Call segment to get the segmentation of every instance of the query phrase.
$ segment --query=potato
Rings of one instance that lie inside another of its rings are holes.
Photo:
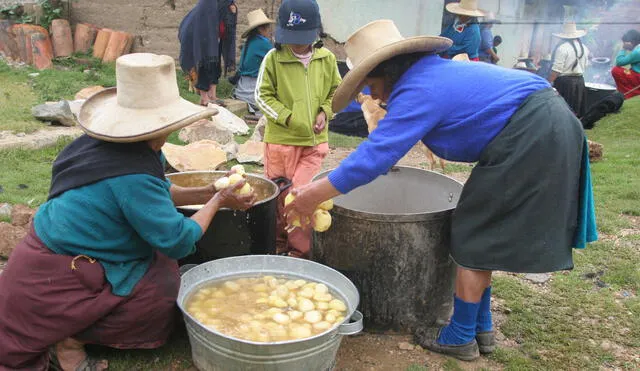
[[[316,293],[318,293],[325,294],[329,292],[328,288],[326,285],[319,283],[321,284],[317,284],[314,289]]]
[[[345,317],[343,316],[339,316],[338,318],[337,316],[335,323],[339,323],[337,324],[342,323],[345,319]]]
[[[292,308],[296,308],[298,305],[298,303],[296,299],[295,298],[291,298],[287,300],[287,304]]]
[[[301,279],[295,281],[295,284],[297,288],[303,287],[306,283],[306,281]]]
[[[329,302],[333,299],[332,295],[331,295],[327,293],[323,294],[317,293],[315,295],[314,293],[313,300],[314,300],[318,302]]]
[[[303,290],[308,288],[314,290],[315,290],[315,286],[318,284],[314,282],[309,282],[311,283],[307,283],[303,286],[302,287]]]
[[[285,314],[281,313],[276,313],[278,314],[273,314],[275,315],[271,318],[277,323],[282,324],[288,324],[291,320],[289,316]]]
[[[328,302],[319,301],[315,303],[316,309],[323,311],[325,311],[329,309],[329,305]]]
[[[307,312],[311,311],[315,309],[315,305],[311,300],[304,298],[300,298],[298,301],[298,309],[302,312]]]
[[[311,337],[312,333],[310,329],[304,326],[295,326],[290,329],[289,334],[292,338],[297,339],[301,339]]]
[[[264,313],[266,314],[270,316],[271,316],[277,313],[283,313],[283,310],[279,308],[270,308]]]
[[[331,226],[332,220],[331,216],[328,211],[319,209],[313,212],[313,227],[316,232],[324,232],[328,230]]]
[[[249,321],[248,325],[252,330],[256,330],[258,331],[262,329],[264,325],[263,322],[256,320],[253,320]]]
[[[313,324],[321,321],[322,319],[322,314],[318,311],[313,310],[315,311],[312,311],[306,312],[304,318],[306,322]]]
[[[294,290],[298,288],[298,287],[295,282],[296,281],[290,280],[285,283],[285,287],[289,290]]]
[[[256,300],[256,304],[268,304],[269,301],[268,298],[262,297]]]
[[[215,189],[219,191],[226,188],[230,186],[230,179],[227,177],[223,177],[219,179],[214,183],[214,185]]]
[[[229,176],[229,186],[232,186],[241,181],[244,180],[244,177],[240,174],[235,173]]]
[[[253,188],[248,184],[250,183],[245,183],[245,184],[241,189],[236,191],[235,193],[239,195],[248,195],[252,193],[253,192]]]
[[[334,314],[331,313],[327,313],[324,318],[326,322],[333,323],[335,323],[337,318]]]
[[[321,321],[313,324],[313,329],[317,331],[325,331],[332,327],[331,323],[325,321]]]
[[[215,298],[225,298],[226,296],[226,294],[222,291],[219,290],[215,292],[211,295]]]
[[[305,298],[312,299],[315,293],[312,288],[308,288],[301,290],[299,293],[300,296]]]
[[[289,290],[287,287],[283,285],[284,286],[278,286],[275,291],[276,295],[283,299],[284,299],[288,298],[289,294]]]
[[[293,310],[288,312],[288,315],[292,321],[295,321],[299,319],[303,318],[304,315],[303,312]]]
[[[327,312],[327,314],[331,314],[335,316],[336,317],[341,316],[342,314],[341,312],[334,309],[329,309]]]
[[[288,340],[288,333],[287,329],[283,326],[279,326],[277,327],[268,329],[269,333],[269,334],[273,342],[273,340],[279,341]]]
[[[328,211],[333,209],[334,203],[332,199],[330,199],[323,202],[317,206],[317,209]]]
[[[285,198],[284,205],[285,206],[289,205],[295,199],[295,195],[294,197],[293,193],[289,192]]]
[[[329,301],[329,307],[338,311],[343,312],[347,310],[347,308],[344,302],[340,300],[336,299]]]
[[[232,166],[230,170],[235,173],[238,174],[242,175],[246,173],[245,170],[244,166],[240,164]]]

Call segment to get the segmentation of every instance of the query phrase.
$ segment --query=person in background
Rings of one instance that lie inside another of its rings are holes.
[[[479,59],[484,62],[493,64],[497,64],[500,59],[495,51],[494,44],[495,38],[492,32],[493,25],[501,23],[499,20],[497,20],[492,12],[488,12],[480,25],[481,33],[481,41],[479,49]]]
[[[589,50],[582,42],[580,38],[588,33],[584,30],[577,30],[575,22],[566,22],[563,26],[563,32],[552,34],[562,40],[556,47],[552,56],[552,70],[548,79],[578,117],[582,117],[586,110],[586,89],[583,75],[587,67],[589,56]]]
[[[361,104],[355,98],[346,108],[335,115],[334,119],[330,121],[329,126],[330,131],[344,135],[366,138],[369,134],[367,124],[362,109]],[[366,87],[360,92],[365,95],[370,95],[370,89]]]
[[[622,38],[623,48],[617,56],[615,61],[616,65],[612,70],[612,75],[616,83],[617,88],[625,97],[625,99],[640,95],[640,32],[633,29],[626,32]],[[629,68],[624,68],[624,66],[629,66]]]
[[[494,38],[493,43],[493,49],[492,47],[494,54],[496,54],[497,56],[498,52],[497,47],[502,44],[503,40],[501,36],[500,35],[496,35]],[[496,63],[493,64],[497,64],[497,61]]]
[[[480,28],[475,17],[481,17],[486,16],[484,12],[478,9],[476,0],[462,0],[458,3],[450,3],[446,5],[447,11],[457,15],[453,23],[445,29],[441,36],[453,40],[453,46],[449,49],[441,54],[442,57],[450,59],[456,55],[464,53],[468,54],[469,58],[474,61],[478,61],[481,38]]]
[[[266,16],[262,9],[258,9],[247,14],[249,24],[248,28],[241,36],[247,40],[242,48],[238,72],[239,79],[234,90],[234,97],[239,100],[247,102],[250,114],[259,114],[255,99],[255,94],[256,84],[260,66],[265,56],[273,47],[271,42],[272,30],[272,26],[275,22]]]
[[[188,78],[195,86],[201,98],[200,105],[206,106],[211,102],[220,105],[224,105],[223,101],[217,97],[216,87],[222,74],[222,59],[224,54],[224,63],[227,68],[235,67],[235,27],[237,16],[237,8],[232,0],[199,0],[197,5],[187,14],[180,24],[178,37],[180,41],[180,64],[183,71],[187,74]]]
[[[119,349],[156,349],[167,341],[177,319],[176,301],[180,282],[177,260],[195,253],[195,245],[221,208],[245,210],[252,205],[256,195],[239,196],[234,193],[245,183],[216,192],[214,185],[190,188],[173,185],[165,177],[161,149],[172,132],[217,113],[216,109],[200,107],[180,98],[176,77],[175,61],[172,57],[145,53],[123,55],[116,62],[117,86],[94,95],[83,104],[79,116],[80,126],[86,133],[64,148],[53,163],[51,184],[48,200],[39,207],[27,236],[15,248],[0,279],[0,370],[67,370],[102,371],[108,367],[107,361],[87,357],[84,344],[94,344]],[[175,206],[203,204],[202,208],[189,218],[179,213]]]
[[[319,7],[315,0],[284,0],[280,7],[275,37],[276,45],[264,58],[258,77],[255,100],[258,106],[267,119],[264,138],[265,147],[265,174],[268,178],[285,177],[292,180],[294,186],[301,186],[309,183],[320,170],[322,162],[329,150],[327,124],[333,117],[331,102],[334,93],[341,80],[335,56],[318,41],[322,27]],[[278,200],[277,253],[297,257],[310,258],[311,232],[297,228],[287,234],[283,210],[285,193]]]

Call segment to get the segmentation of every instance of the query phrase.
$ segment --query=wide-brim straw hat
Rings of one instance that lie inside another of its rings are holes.
[[[116,62],[116,74],[117,86],[97,93],[88,98],[82,106],[79,115],[79,124],[89,136],[109,142],[136,142],[162,137],[199,120],[211,117],[219,112],[215,109],[198,106],[180,97],[176,76],[175,60],[169,56],[146,53],[136,53],[119,57]]]
[[[471,61],[467,53],[460,53],[462,54],[458,54],[453,57],[452,60],[457,61],[469,62]]]
[[[473,17],[481,17],[485,16],[485,12],[479,9],[477,4],[477,0],[461,0],[460,2],[454,3],[450,3],[446,5],[446,9],[451,13],[461,15]]]
[[[404,38],[391,20],[379,20],[370,23],[355,31],[348,39],[345,44],[345,49],[347,56],[347,64],[350,69],[337,89],[334,96],[332,104],[334,112],[340,112],[349,104],[364,87],[364,81],[367,75],[381,63],[397,55],[421,52],[432,53],[439,53],[450,48],[453,42],[449,39],[437,36],[421,36]]]
[[[482,18],[481,24],[501,24],[502,22],[498,19],[496,17],[494,13],[489,11],[482,10],[480,11],[484,12],[484,16]]]
[[[275,21],[268,18],[261,8],[256,10],[252,11],[247,14],[248,23],[248,27],[246,31],[242,33],[241,37],[244,38],[248,37],[249,33],[254,29],[263,25],[270,24],[275,24]]]
[[[587,34],[587,30],[578,30],[575,22],[567,22],[563,24],[563,31],[560,33],[553,33],[552,35],[559,38],[566,39],[575,39],[583,37]]]

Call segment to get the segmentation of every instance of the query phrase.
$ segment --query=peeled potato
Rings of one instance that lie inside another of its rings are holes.
[[[329,301],[329,307],[340,312],[343,312],[347,310],[347,308],[344,302],[340,300],[336,299]]]
[[[324,320],[330,323],[335,323],[337,318],[334,314],[330,313],[327,313],[325,316]]]
[[[241,286],[237,283],[233,281],[228,281],[224,283],[224,287],[230,291],[231,291],[235,292],[240,290]]]
[[[235,174],[230,175],[229,178],[229,186],[232,186],[237,183],[245,179],[244,178],[241,174],[233,173]]]
[[[218,191],[223,189],[229,187],[230,183],[230,181],[228,177],[223,177],[219,179],[214,183],[214,186]]]
[[[295,311],[290,311],[288,312],[288,316],[289,316],[291,320],[295,321],[302,318],[303,317],[303,313],[299,311],[297,311],[293,310]]]
[[[322,319],[322,314],[318,311],[313,310],[306,313],[305,314],[304,318],[306,322],[313,324],[321,321]]]
[[[311,311],[315,309],[315,307],[314,303],[310,300],[305,298],[301,298],[298,302],[298,309],[302,312],[307,312]]]
[[[318,302],[329,302],[333,299],[332,295],[331,295],[327,293],[322,294],[320,293],[315,293],[312,299]]]
[[[325,201],[318,205],[317,209],[320,209],[328,211],[333,209],[334,203],[332,199],[328,199],[330,200]]]
[[[286,197],[285,198],[284,205],[286,206],[290,204],[295,198],[295,197],[292,192],[288,193]]]
[[[239,190],[235,192],[239,195],[248,195],[252,193],[253,192],[253,188],[248,184],[250,183],[245,183],[245,185]]]
[[[275,291],[277,296],[278,296],[283,299],[288,298],[289,294],[289,289],[285,286],[279,286]]]
[[[240,164],[239,164],[231,167],[231,171],[237,174],[238,174],[242,175],[246,173],[245,170],[244,166]]]
[[[289,334],[292,337],[296,339],[301,339],[310,337],[312,334],[310,329],[304,326],[296,326],[292,328],[291,327]]]
[[[327,231],[330,227],[332,222],[331,215],[326,210],[318,209],[313,213],[314,219],[313,227],[316,232],[323,232]]]
[[[314,298],[312,297],[316,294],[315,293],[312,288],[306,288],[308,289],[303,289],[303,290],[299,292],[299,296],[306,298]]]
[[[278,314],[273,314],[275,315],[271,318],[277,323],[282,324],[288,324],[290,321],[291,320],[289,316],[285,314],[281,313],[276,313]]]
[[[268,286],[265,284],[261,283],[253,286],[253,291],[258,292],[265,292],[268,290]]]
[[[332,327],[331,323],[325,321],[321,321],[313,324],[313,329],[317,331],[325,331]]]
[[[291,307],[294,308],[298,306],[298,303],[296,299],[295,298],[291,298],[287,300],[287,304]]]
[[[324,294],[329,292],[328,288],[326,285],[319,283],[321,284],[317,284],[314,289],[316,293],[320,293]]]
[[[328,302],[320,301],[319,301],[315,303],[316,309],[320,310],[325,311],[329,309],[329,305]]]

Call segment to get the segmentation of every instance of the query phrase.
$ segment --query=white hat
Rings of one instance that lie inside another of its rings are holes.
[[[452,60],[457,61],[470,62],[470,59],[467,53],[460,53],[462,54],[458,54],[453,57]]]
[[[451,13],[461,15],[473,17],[481,17],[485,16],[485,12],[479,9],[477,4],[477,0],[462,0],[458,3],[450,3],[446,5],[446,9]]]
[[[241,35],[242,38],[246,38],[252,30],[263,25],[270,24],[274,24],[275,22],[267,17],[265,13],[264,13],[262,9],[259,9],[252,11],[247,14],[248,23],[248,27],[246,31]]]
[[[199,120],[217,114],[217,110],[196,105],[180,97],[176,76],[175,61],[169,56],[146,53],[138,53],[120,56],[116,62],[116,73],[117,87],[101,91],[88,98],[81,108],[79,119],[80,126],[88,135],[101,140],[112,142],[134,142],[147,140],[163,136]]]
[[[563,31],[560,33],[553,33],[552,35],[559,38],[566,39],[575,39],[583,37],[587,34],[587,30],[577,30],[576,22],[565,22],[563,25]]]
[[[379,20],[370,23],[359,29],[349,37],[345,44],[345,50],[348,57],[347,64],[351,69],[345,76],[335,93],[332,104],[334,112],[342,111],[356,96],[364,87],[364,80],[371,71],[381,63],[397,55],[421,52],[439,53],[451,47],[452,41],[447,38],[436,36],[423,36],[404,38],[391,20]]]

